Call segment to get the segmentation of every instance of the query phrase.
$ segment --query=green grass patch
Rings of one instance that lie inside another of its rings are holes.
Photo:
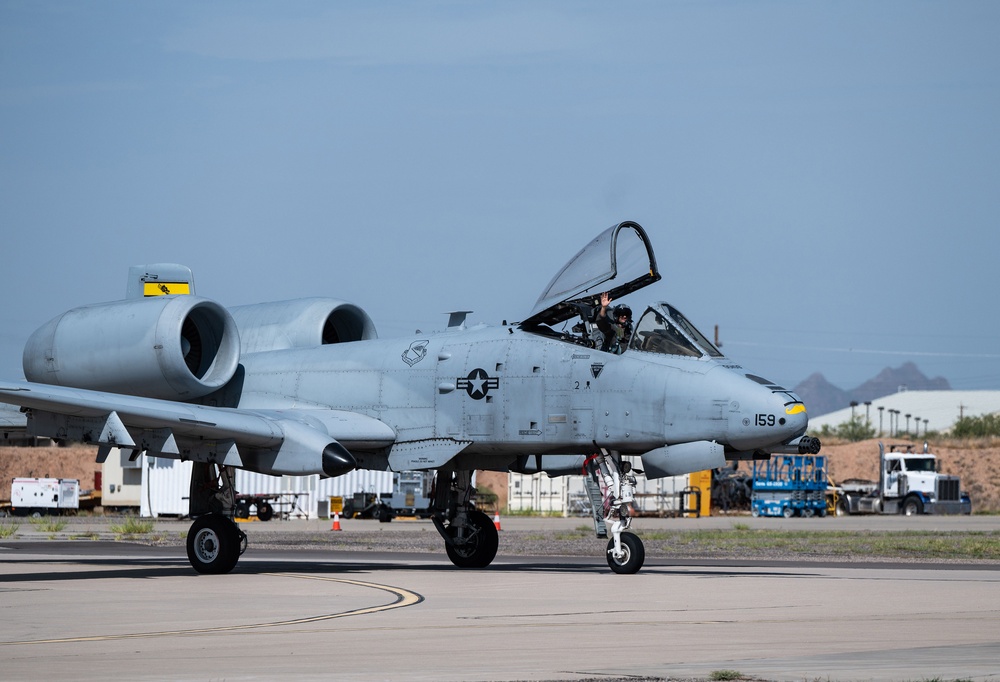
[[[710,680],[719,681],[724,681],[741,680],[745,678],[739,671],[724,669],[722,670],[718,670],[712,671],[709,677]]]
[[[19,524],[7,523],[2,523],[0,526],[0,539],[12,537],[16,534],[19,528]]]
[[[121,523],[110,525],[110,530],[117,535],[121,536],[126,535],[144,535],[150,533],[154,528],[154,521],[129,516]]]
[[[877,559],[968,559],[1000,561],[1000,532],[951,531],[801,531],[735,528],[726,530],[653,531],[640,534],[648,549],[658,550],[664,554],[703,556],[730,554],[766,557],[778,554],[792,556],[822,556],[852,558],[862,557]]]
[[[30,524],[39,532],[48,533],[57,533],[62,531],[67,525],[66,521],[42,517],[29,519]]]
[[[95,540],[99,539],[100,535],[94,532],[88,532],[86,533],[82,533],[71,535],[70,538],[72,540]]]
[[[594,537],[595,532],[594,528],[591,526],[582,525],[570,530],[560,531],[554,532],[554,538],[557,540],[576,540],[582,538]]]

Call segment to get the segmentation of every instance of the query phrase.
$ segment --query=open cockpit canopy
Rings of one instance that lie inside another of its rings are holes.
[[[660,279],[651,245],[643,228],[635,222],[627,221],[610,227],[599,235],[572,258],[556,275],[541,295],[529,316],[522,324],[527,327],[558,324],[581,314],[581,306],[593,306],[601,293],[608,292],[613,301],[654,283]]]

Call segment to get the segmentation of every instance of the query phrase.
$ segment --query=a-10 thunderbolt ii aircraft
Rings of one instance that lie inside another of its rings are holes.
[[[601,486],[604,509],[594,509],[598,530],[608,532],[607,561],[615,573],[636,573],[644,561],[643,544],[629,529],[634,476],[624,455],[639,455],[647,477],[655,478],[721,467],[729,460],[766,458],[772,453],[817,452],[820,442],[806,436],[807,410],[796,394],[749,372],[720,352],[684,315],[667,303],[652,303],[637,317],[629,345],[620,355],[600,351],[592,322],[602,292],[616,300],[661,279],[647,234],[636,222],[622,222],[602,232],[561,269],[521,323],[466,326],[464,313],[453,314],[447,330],[399,339],[378,339],[371,318],[358,306],[338,300],[312,298],[227,308],[195,294],[190,269],[177,265],[132,266],[124,300],[76,308],[49,321],[29,338],[22,359],[27,382],[0,382],[0,401],[21,406],[28,434],[95,443],[102,462],[113,447],[194,462],[187,554],[200,574],[232,571],[246,546],[246,536],[233,521],[232,466],[269,474],[340,476],[355,468],[437,471],[432,516],[451,562],[462,568],[482,568],[494,561],[499,538],[492,519],[473,505],[474,470],[586,474]]]

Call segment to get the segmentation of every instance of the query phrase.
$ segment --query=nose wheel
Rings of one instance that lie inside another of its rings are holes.
[[[621,532],[620,537],[620,547],[616,549],[615,538],[609,540],[607,548],[607,561],[609,566],[616,574],[633,574],[638,572],[644,563],[645,553],[644,545],[638,536],[630,532]]]

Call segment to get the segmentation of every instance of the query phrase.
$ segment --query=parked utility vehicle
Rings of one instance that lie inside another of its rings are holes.
[[[830,489],[837,515],[858,514],[901,514],[905,515],[928,514],[971,514],[972,507],[969,495],[961,491],[959,477],[940,473],[938,459],[929,452],[926,442],[922,453],[914,453],[911,445],[891,445],[888,454],[880,441],[879,446],[879,482],[852,479]]]

